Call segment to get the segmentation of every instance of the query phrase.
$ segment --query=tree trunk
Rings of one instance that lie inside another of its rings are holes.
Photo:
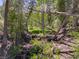
[[[47,0],[47,13],[48,19],[47,17],[48,21],[48,25],[51,26],[51,21],[52,23],[51,18],[51,7],[52,1],[51,0]]]
[[[72,4],[73,3],[72,13],[75,14],[79,14],[79,0],[73,0]],[[79,22],[79,17],[75,17],[74,15],[73,20],[74,18],[73,25],[75,30],[78,31],[79,24],[78,20]]]
[[[54,41],[54,39],[57,40],[61,40],[56,38],[58,38],[57,34],[58,35],[59,35],[63,34],[62,37],[66,35],[66,26],[68,22],[67,18],[68,20],[68,16],[64,15],[59,15],[59,19],[61,22],[60,26],[53,39]],[[58,5],[57,3],[58,7],[58,11],[60,12],[64,12],[68,10],[65,10],[69,7],[66,7],[65,0],[58,0]],[[61,33],[62,34],[60,34],[60,33]]]
[[[17,45],[21,44],[23,40],[22,39],[21,33],[22,33],[24,29],[23,22],[23,9],[22,11],[23,4],[23,0],[18,1],[20,0],[16,0],[17,4],[16,2],[16,7],[17,19],[17,23],[16,28],[17,26],[16,31],[16,45]]]
[[[7,27],[8,21],[7,22],[8,18],[9,5],[9,0],[6,0],[5,4],[5,8],[4,21],[4,33],[3,40],[3,44],[1,50],[2,53],[1,54],[3,57],[3,59],[6,59],[6,54],[7,52],[5,48],[6,48],[7,44],[7,41],[8,37],[7,39],[8,35],[7,31],[8,31]]]
[[[44,35],[44,30],[45,26],[44,21],[44,1],[42,1],[41,10],[41,17],[42,27],[42,31]]]

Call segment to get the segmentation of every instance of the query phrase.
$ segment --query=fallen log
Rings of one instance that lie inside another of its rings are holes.
[[[36,38],[43,39],[47,39],[47,41],[59,41],[65,36],[62,34],[60,35],[55,35],[57,36],[53,35],[48,35],[44,36],[36,35],[32,35],[32,38]]]
[[[56,54],[65,53],[65,54],[77,52],[75,50],[73,51],[74,50],[68,51],[61,51],[57,52],[53,50],[53,54]]]

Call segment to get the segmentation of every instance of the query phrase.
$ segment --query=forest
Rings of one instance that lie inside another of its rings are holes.
[[[0,0],[0,32],[0,59],[79,59],[79,0]],[[2,4],[1,6],[1,1],[3,1]]]

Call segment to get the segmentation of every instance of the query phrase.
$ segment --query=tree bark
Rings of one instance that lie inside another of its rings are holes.
[[[44,0],[40,3],[42,3],[41,8],[41,20],[42,24],[41,22],[42,27],[42,31],[44,35],[44,30],[45,26],[44,21]]]
[[[72,14],[79,14],[79,0],[73,0],[72,2],[73,6],[72,10]],[[75,30],[78,31],[79,23],[79,17],[75,17],[74,15],[73,20],[74,18],[73,25]]]
[[[8,28],[7,24],[8,26],[8,17],[9,5],[9,0],[6,0],[5,4],[5,8],[4,19],[4,29],[3,33],[4,31],[3,38],[3,43],[1,49],[1,54],[3,57],[3,59],[6,59],[6,54],[7,52],[5,48],[6,48],[7,44],[8,35],[8,31],[7,26]]]

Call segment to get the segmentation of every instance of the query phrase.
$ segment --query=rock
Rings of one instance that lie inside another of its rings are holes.
[[[27,44],[23,45],[23,48],[27,49],[31,49],[32,47],[32,45],[30,44]]]
[[[31,39],[32,38],[30,34],[24,33],[22,33],[22,37],[25,43],[26,41],[28,44]]]

